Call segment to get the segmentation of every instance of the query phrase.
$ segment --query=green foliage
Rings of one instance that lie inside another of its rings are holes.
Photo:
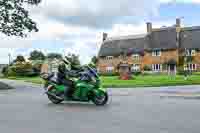
[[[48,59],[56,59],[54,58],[58,59],[62,59],[62,55],[58,53],[49,53],[47,56]]]
[[[101,73],[98,75],[103,76],[119,76],[119,73],[115,72],[116,73]]]
[[[41,71],[42,64],[40,63],[36,63],[38,64],[34,64],[32,67],[33,71],[39,75]]]
[[[25,2],[32,5],[37,5],[43,0],[22,0],[20,1]],[[18,0],[18,1],[19,1],[20,0]]]
[[[91,63],[92,61],[95,65],[98,61],[98,58],[95,56],[93,56],[91,60]]]
[[[37,76],[38,73],[35,72],[33,68],[32,64],[28,63],[29,62],[26,62],[22,63],[16,63],[15,65],[8,67],[7,76]]]
[[[193,62],[193,56],[186,56],[185,59],[185,63],[189,63]]]
[[[152,70],[151,66],[147,65],[145,65],[143,69],[145,70],[143,71],[151,71]]]
[[[13,61],[14,63],[19,62],[25,62],[26,61],[24,57],[25,56],[19,55],[18,55],[16,59]]]
[[[38,30],[38,29],[35,22],[29,17],[29,13],[28,12],[23,6],[25,3],[33,5],[36,5],[42,1],[40,0],[1,0],[0,3],[0,17],[1,15],[0,24],[0,32],[9,36],[15,36],[26,37],[27,33],[33,31],[37,32]]]
[[[8,71],[9,66],[5,66],[4,68],[3,66],[2,73],[5,77],[6,75],[7,77]]]
[[[35,50],[31,52],[30,55],[29,60],[45,60],[45,55],[40,51]]]
[[[185,72],[183,67],[178,67],[177,70],[178,74],[181,75],[185,75],[187,73]]]
[[[137,71],[139,72],[133,72],[132,74],[136,76],[141,75],[141,72]]]
[[[162,68],[163,70],[167,70],[168,69],[168,65],[170,64],[165,63],[163,65],[162,63]]]
[[[93,56],[89,64],[88,65],[93,68],[97,68],[96,67],[98,60],[96,56]]]

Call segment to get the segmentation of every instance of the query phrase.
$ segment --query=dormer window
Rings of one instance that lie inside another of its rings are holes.
[[[194,49],[186,49],[186,56],[195,56],[196,54],[196,50]]]
[[[161,50],[153,50],[152,52],[152,56],[161,56]]]
[[[113,56],[108,56],[107,55],[106,60],[112,60],[113,58]]]

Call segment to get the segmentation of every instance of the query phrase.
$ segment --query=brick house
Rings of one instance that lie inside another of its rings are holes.
[[[147,23],[147,33],[142,35],[133,35],[114,38],[108,38],[106,33],[103,34],[103,42],[101,46],[100,50],[98,54],[98,60],[97,67],[100,73],[111,73],[117,71],[117,67],[119,63],[126,60],[131,67],[132,71],[142,71],[148,69],[153,72],[167,72],[172,71],[176,72],[180,68],[187,70],[196,71],[200,70],[200,26],[192,27],[181,27],[181,23],[180,19],[176,19],[176,25],[169,27],[157,28],[159,29],[152,28],[152,23]]]

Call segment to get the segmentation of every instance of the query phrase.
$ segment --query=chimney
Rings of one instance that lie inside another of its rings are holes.
[[[107,33],[103,33],[103,40],[104,42],[107,38],[108,34]]]
[[[146,23],[147,27],[147,32],[149,35],[152,31],[152,23],[150,22],[148,22]]]
[[[176,18],[176,44],[179,49],[180,45],[180,39],[181,25],[181,19],[180,18]]]
[[[176,20],[176,27],[181,27],[181,20],[182,19],[178,18]]]

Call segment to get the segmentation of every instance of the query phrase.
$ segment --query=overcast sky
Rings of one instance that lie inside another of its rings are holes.
[[[20,39],[15,37],[9,38],[4,35],[0,35],[0,63],[8,63],[8,53],[11,52],[13,59],[17,55],[21,54],[27,58],[31,50],[37,49],[43,51],[44,53],[53,52],[57,52],[62,54],[70,52],[80,55],[81,63],[87,63],[91,57],[97,54],[101,44],[103,32],[108,32],[109,37],[127,35],[146,33],[146,27],[145,23],[150,20],[153,24],[153,27],[169,26],[175,24],[176,17],[183,17],[183,25],[187,26],[200,25],[200,17],[199,13],[200,9],[200,0],[42,0],[42,3],[36,7],[27,7],[30,11],[31,16],[38,24],[40,31],[36,33],[31,33],[26,39]]]

